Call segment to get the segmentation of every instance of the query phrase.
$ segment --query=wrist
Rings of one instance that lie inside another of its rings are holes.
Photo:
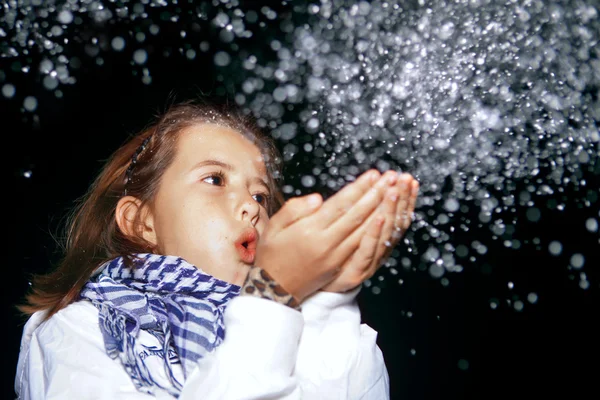
[[[268,272],[257,266],[252,266],[240,291],[240,295],[254,296],[269,299],[297,310],[301,312],[300,301],[301,300],[297,299],[286,290],[277,282],[273,278]]]
[[[361,285],[350,291],[342,293],[334,292],[318,291],[305,299],[302,304],[302,314],[314,314],[315,310],[322,310],[318,313],[324,313],[328,310],[337,309],[354,304],[356,305],[356,300],[358,295],[362,289],[362,285]]]
[[[359,284],[355,286],[350,287],[349,288],[347,284],[342,284],[338,282],[335,281],[323,287],[318,291],[324,292],[337,293],[343,294],[352,292],[355,290],[361,287],[362,287],[362,283]]]

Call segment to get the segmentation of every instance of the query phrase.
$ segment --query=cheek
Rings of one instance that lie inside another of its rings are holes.
[[[231,229],[227,224],[225,219],[216,218],[212,218],[207,220],[200,220],[191,228],[189,236],[195,238],[196,242],[195,245],[208,252],[220,252],[231,246],[235,239],[231,233]]]
[[[199,235],[202,238],[200,243],[195,244],[204,251],[215,254],[221,253],[223,251],[227,248],[230,241],[233,242],[233,239],[223,229],[217,230],[218,226],[210,225],[207,230],[203,230]]]
[[[261,217],[258,224],[257,224],[256,228],[259,234],[260,237],[266,229],[270,221],[268,214],[265,210],[264,212],[261,212]]]
[[[193,264],[199,266],[207,272],[216,276],[217,269],[222,268],[222,264],[228,260],[229,254],[235,251],[233,241],[235,240],[230,233],[228,228],[223,222],[218,219],[203,220],[196,217],[196,219],[187,219],[181,220],[176,229],[173,225],[172,235],[168,237],[164,244],[164,248],[172,255],[176,255],[184,258]]]

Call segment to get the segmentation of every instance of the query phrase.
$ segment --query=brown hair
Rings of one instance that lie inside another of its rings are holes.
[[[66,242],[64,246],[64,254],[56,269],[48,274],[34,276],[31,292],[25,297],[27,303],[16,307],[27,316],[39,310],[48,310],[45,320],[79,298],[80,291],[95,270],[105,262],[116,257],[124,256],[127,264],[132,266],[130,257],[133,253],[146,252],[154,247],[138,231],[135,236],[126,236],[119,228],[115,219],[116,205],[125,192],[139,199],[142,205],[151,204],[158,190],[162,175],[174,159],[179,133],[191,126],[203,123],[213,123],[228,127],[238,132],[258,147],[265,161],[271,198],[268,205],[268,216],[272,215],[285,203],[278,180],[282,179],[281,156],[272,138],[261,132],[250,118],[244,116],[237,110],[228,109],[214,105],[200,104],[189,101],[171,106],[148,127],[127,140],[107,161],[98,176],[70,214],[66,224]],[[132,160],[136,166],[128,173]],[[138,214],[135,225],[140,226]],[[140,156],[134,157],[137,151]],[[146,141],[146,146],[140,146]]]

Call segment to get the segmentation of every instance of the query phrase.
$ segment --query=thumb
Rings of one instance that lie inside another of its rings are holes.
[[[273,217],[270,221],[269,224],[273,229],[280,230],[284,229],[297,221],[310,215],[316,211],[323,203],[322,197],[319,193],[314,193],[306,196],[293,198],[287,201],[284,205]]]

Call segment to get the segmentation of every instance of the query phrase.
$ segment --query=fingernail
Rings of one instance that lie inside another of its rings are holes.
[[[370,183],[373,184],[378,180],[378,173],[374,171],[370,173],[369,178]]]
[[[398,178],[397,173],[393,172],[395,173],[390,174],[387,179],[387,182],[390,186],[395,184]]]
[[[320,200],[319,196],[315,195],[313,195],[308,197],[308,202],[309,206],[314,207],[320,204]]]

